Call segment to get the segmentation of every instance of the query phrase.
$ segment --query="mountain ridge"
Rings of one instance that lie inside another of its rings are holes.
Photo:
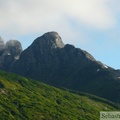
[[[105,98],[114,102],[116,102],[120,103],[120,93],[119,95],[120,89],[120,84],[119,82],[120,78],[120,74],[119,70],[116,70],[98,61],[90,54],[86,51],[79,48],[75,48],[73,45],[69,45],[69,44],[64,45],[61,38],[58,34],[57,32],[48,32],[34,40],[32,44],[20,54],[20,58],[15,62],[11,71],[9,72],[13,72],[17,74],[37,80],[44,82],[51,85],[62,87],[78,91],[86,92],[92,94]]]

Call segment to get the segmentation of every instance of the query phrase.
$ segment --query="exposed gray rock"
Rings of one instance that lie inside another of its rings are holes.
[[[50,32],[46,33],[42,36],[37,38],[32,44],[30,47],[21,53],[20,60],[18,60],[14,67],[13,71],[18,74],[33,78],[38,79],[43,79],[47,82],[51,81],[51,79],[56,78],[56,75],[61,78],[63,75],[65,73],[68,72],[68,69],[77,68],[77,67],[83,65],[81,64],[86,64],[86,62],[94,61],[95,59],[88,53],[80,49],[75,48],[73,45],[68,45],[70,44],[64,45],[63,43],[60,36],[55,32]],[[63,73],[61,73],[62,71]],[[47,72],[47,76],[46,74]]]
[[[46,39],[42,39],[45,41],[50,45],[51,45],[52,48],[63,48],[64,46],[64,45],[61,38],[57,32],[50,32],[46,33],[42,36]]]
[[[4,42],[1,38],[0,40],[0,69],[3,70],[7,71],[11,71],[14,64],[19,58],[20,55],[22,51],[22,47],[20,42],[16,40],[9,40],[5,45]]]
[[[13,70],[13,72],[14,72],[21,75],[39,80],[49,84],[52,85],[63,87],[76,90],[90,93],[106,98],[110,100],[117,101],[119,98],[119,90],[115,90],[114,88],[119,82],[119,77],[118,72],[104,64],[98,61],[96,61],[94,57],[87,52],[78,48],[76,48],[72,45],[66,44],[68,45],[64,45],[58,33],[54,32],[48,32],[42,36],[37,38],[27,49],[23,51],[21,55],[19,60],[15,63]],[[116,98],[112,97],[116,94]],[[112,90],[110,93],[108,91]]]
[[[22,51],[22,47],[20,42],[16,40],[9,40],[6,44],[6,50],[7,50],[9,55],[13,55],[15,59],[16,58],[19,57]]]
[[[10,41],[5,44],[6,48],[3,52],[1,57],[0,55],[0,65],[3,65],[4,70],[8,70],[23,76],[36,79],[55,86],[63,87],[79,91],[90,93],[117,102],[119,102],[120,98],[120,71],[112,68],[100,62],[95,60],[95,59],[92,55],[85,51],[68,44],[64,45],[60,36],[55,32],[49,32],[47,33],[46,33],[42,36],[37,38],[28,48],[21,53],[22,50],[21,45],[18,41]],[[3,42],[1,42],[2,44],[3,46]]]

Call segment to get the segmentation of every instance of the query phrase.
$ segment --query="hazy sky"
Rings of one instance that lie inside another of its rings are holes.
[[[106,64],[115,68],[120,68],[120,12],[120,0],[0,0],[0,35],[5,41],[11,39],[15,39],[19,40],[22,44],[24,49],[28,47],[32,43],[34,39],[49,31],[57,31],[62,38],[64,43],[68,43],[73,44],[77,47],[81,48],[88,51],[90,53],[98,60],[99,60]]]

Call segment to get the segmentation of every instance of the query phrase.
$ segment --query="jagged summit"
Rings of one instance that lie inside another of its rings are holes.
[[[45,39],[47,39],[48,41],[48,39],[54,42],[54,47],[59,47],[60,48],[64,47],[64,45],[61,38],[57,32],[49,32],[44,34]]]
[[[36,44],[36,42],[42,46],[45,47],[43,46],[47,46],[53,48],[63,48],[64,46],[64,45],[61,38],[57,32],[48,32],[46,33],[40,37],[39,37],[35,40],[33,44]]]
[[[4,44],[4,40],[0,37],[0,69],[3,70],[7,71],[11,71],[12,67],[16,60],[18,60],[20,55],[22,51],[22,47],[20,42],[16,40],[10,40],[5,43],[7,44]]]
[[[0,69],[16,73],[17,74],[38,80],[39,80],[48,84],[67,88],[75,90],[94,94],[107,99],[120,103],[120,88],[120,73],[118,69],[116,72],[116,70],[98,61],[96,61],[94,57],[86,51],[68,44],[64,45],[61,38],[57,32],[48,32],[34,40],[34,42],[26,49],[21,53],[22,52],[17,49],[17,44],[13,44],[16,42],[14,41],[9,41],[9,42],[5,44],[9,46],[5,51],[1,51],[0,56]],[[19,47],[21,48],[19,42],[17,42]],[[15,51],[18,50],[18,52]]]
[[[6,45],[9,46],[18,46],[16,47],[21,46],[21,44],[18,40],[10,40],[6,42]]]
[[[17,40],[10,40],[6,42],[6,50],[12,54],[10,55],[13,55],[17,57],[20,56],[20,55],[22,51],[22,47],[21,43]]]
[[[61,38],[57,32],[53,31],[49,32],[48,32],[44,34],[44,36],[48,36],[54,38],[55,39],[56,38],[60,38],[61,40]]]

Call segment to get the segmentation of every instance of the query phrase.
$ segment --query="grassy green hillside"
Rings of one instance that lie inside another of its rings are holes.
[[[26,78],[13,74],[8,73],[6,72],[0,71],[0,120],[99,120],[99,112],[102,111],[113,111],[120,110],[120,108],[115,105],[115,104],[110,102],[103,99],[81,93],[76,93],[70,92],[67,90],[65,90],[53,87],[36,81],[30,80]]]

